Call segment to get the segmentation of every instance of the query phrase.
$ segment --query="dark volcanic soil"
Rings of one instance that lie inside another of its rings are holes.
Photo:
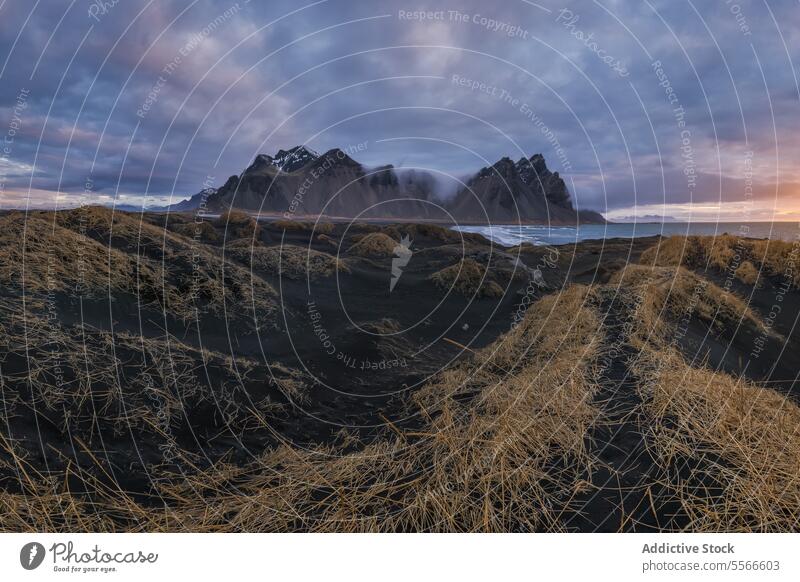
[[[64,450],[65,430],[82,434],[87,442],[101,440],[111,464],[121,468],[116,474],[134,488],[143,483],[142,466],[158,460],[159,451],[147,450],[152,434],[145,428],[124,429],[97,421],[64,426],[62,407],[78,405],[73,401],[34,406],[39,399],[24,380],[41,364],[55,381],[52,365],[66,370],[68,359],[78,369],[66,372],[68,391],[81,382],[80,367],[104,367],[109,373],[91,379],[91,392],[133,389],[131,376],[137,376],[148,360],[137,336],[158,342],[146,350],[161,351],[168,362],[179,354],[197,359],[192,370],[200,396],[181,397],[184,390],[166,375],[167,388],[182,402],[185,424],[172,435],[178,444],[197,450],[199,459],[210,462],[230,455],[244,461],[279,441],[298,445],[333,442],[344,427],[366,442],[395,427],[413,428],[418,421],[407,405],[413,392],[441,370],[507,332],[528,303],[573,281],[586,282],[607,278],[608,271],[634,258],[654,240],[589,242],[557,248],[525,247],[509,251],[477,235],[462,234],[429,225],[340,224],[284,229],[280,222],[263,224],[255,236],[231,239],[232,229],[215,224],[219,239],[209,243],[194,238],[189,244],[206,247],[245,268],[248,275],[234,284],[248,287],[256,277],[275,288],[274,309],[268,313],[245,304],[227,304],[217,313],[201,310],[180,317],[168,308],[143,302],[137,293],[103,289],[27,292],[30,305],[37,296],[46,302],[43,309],[32,309],[32,316],[48,318],[75,344],[43,346],[23,339],[31,323],[9,318],[21,340],[4,358],[2,376],[19,384],[27,407],[36,411],[9,417],[10,435],[39,453],[42,464],[60,467],[80,451]],[[303,270],[266,267],[252,253],[264,249],[298,249],[303,265],[309,252],[319,251],[340,259],[343,269],[325,276]],[[375,233],[388,233],[394,246],[409,235],[412,255],[391,292],[393,251],[363,255],[349,250],[362,237]],[[250,430],[220,412],[226,407],[213,399],[223,384],[241,408],[268,401],[281,408],[279,415],[267,413],[268,426]],[[469,257],[484,268],[484,284],[493,281],[501,291],[498,296],[483,295],[479,281],[442,288],[429,277]],[[169,257],[169,240],[157,254],[132,240],[125,244],[99,231],[95,238],[142,257],[146,253]],[[113,344],[115,353],[101,356],[93,346],[94,339]],[[6,300],[20,307],[22,291],[5,290]],[[73,412],[89,413],[103,404],[89,400]],[[154,214],[146,220],[163,229],[167,216]],[[86,354],[67,353],[89,344]],[[200,349],[211,354],[204,364]],[[542,273],[534,282],[533,269]],[[123,345],[118,338],[134,338]]]
[[[1,296],[3,419],[4,446],[0,452],[0,486],[11,492],[19,490],[19,477],[7,452],[12,448],[25,451],[26,460],[44,475],[62,475],[74,490],[80,490],[88,473],[101,482],[116,483],[149,504],[157,471],[181,472],[226,461],[240,466],[284,442],[299,448],[328,445],[351,451],[396,434],[413,434],[425,424],[412,400],[416,392],[442,372],[507,333],[530,305],[575,283],[600,286],[659,241],[655,238],[617,239],[551,247],[500,247],[478,235],[459,233],[432,225],[325,224],[272,222],[256,226],[244,220],[234,228],[219,219],[197,227],[189,216],[123,215],[116,230],[80,227],[99,247],[90,246],[76,233],[82,265],[90,263],[92,251],[112,265],[129,256],[135,268],[112,267],[99,279],[86,272],[77,283],[71,278],[80,266],[68,264],[55,283],[39,286],[23,283],[11,260]],[[662,479],[651,458],[636,412],[642,404],[630,364],[637,354],[626,345],[609,352],[595,379],[599,387],[595,402],[605,418],[587,436],[587,447],[600,463],[590,480],[592,491],[575,496],[584,509],[566,521],[567,529],[598,531],[680,529],[688,522],[676,503],[656,485]],[[757,358],[751,355],[759,334],[751,326],[718,327],[693,317],[678,343],[688,361],[765,383],[793,397],[800,364],[797,324],[800,296],[795,290],[781,299],[783,309]],[[604,343],[621,344],[621,326],[632,310],[609,284],[601,289]],[[731,289],[764,318],[773,311],[780,280],[766,277],[758,288],[734,281]],[[27,245],[27,263],[44,262],[55,273],[59,266],[36,254],[33,241]],[[68,221],[49,245],[62,241],[77,228]],[[723,286],[723,273],[703,272],[703,276]],[[27,218],[55,225],[52,213]],[[184,453],[191,450],[191,468]]]

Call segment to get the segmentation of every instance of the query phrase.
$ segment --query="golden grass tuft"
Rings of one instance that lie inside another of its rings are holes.
[[[637,321],[641,323],[639,327],[642,331],[641,340],[653,334],[661,339],[674,332],[675,326],[684,327],[691,318],[695,317],[722,330],[736,329],[739,324],[749,325],[761,332],[775,334],[768,330],[758,315],[742,300],[731,292],[726,291],[704,278],[682,267],[650,267],[642,265],[629,265],[611,277],[610,284],[627,290],[633,295]]]
[[[409,236],[412,240],[418,237],[426,237],[449,244],[457,244],[463,241],[481,244],[488,242],[482,235],[476,233],[460,232],[451,229],[440,225],[429,223],[411,223],[413,224],[389,225],[381,228],[381,232],[391,237],[396,240],[400,240],[405,236]]]
[[[161,295],[161,272],[158,265],[132,257],[116,249],[106,247],[95,241],[48,221],[40,215],[32,215],[27,218],[20,214],[11,214],[0,218],[0,241],[3,251],[0,255],[0,283],[11,288],[24,289],[28,292],[60,292],[79,293],[87,297],[99,297],[107,295],[109,291],[137,293],[145,302],[155,300]]]
[[[259,227],[257,221],[249,214],[243,211],[234,209],[229,209],[221,214],[216,221],[217,226],[224,229],[226,240],[232,240],[250,238],[252,239],[258,231]]]
[[[374,232],[362,236],[346,251],[350,254],[363,257],[378,258],[385,258],[394,256],[394,250],[399,243],[394,239],[387,235],[381,232]]]
[[[487,268],[470,258],[465,258],[455,264],[438,271],[429,277],[440,289],[446,290],[453,289],[465,296],[480,298],[484,297],[493,298],[502,297],[504,291],[501,286],[490,278]]]
[[[109,292],[130,294],[144,307],[155,308],[183,319],[195,316],[197,310],[223,315],[225,302],[236,308],[228,315],[253,319],[253,307],[260,312],[259,318],[268,318],[276,311],[275,290],[265,281],[236,264],[224,262],[219,250],[179,236],[123,213],[113,218],[110,209],[89,207],[70,211],[33,213],[26,218],[19,212],[0,217],[0,242],[5,250],[0,256],[0,282],[13,289],[22,289],[24,264],[24,290],[37,293],[56,292],[87,297],[105,297]]]
[[[225,249],[226,255],[231,256],[249,268],[266,273],[273,276],[282,276],[291,279],[303,279],[307,277],[312,280],[330,276],[337,272],[350,272],[345,262],[329,254],[304,247],[289,245],[266,247],[259,245],[253,245],[242,239],[229,245]]]
[[[633,370],[640,379],[639,391],[643,399],[643,426],[647,431],[653,453],[666,474],[666,485],[689,518],[687,530],[698,532],[777,532],[796,531],[800,525],[797,509],[800,505],[800,408],[785,396],[742,379],[705,369],[689,367],[679,353],[663,347],[643,349]]]
[[[395,431],[356,452],[343,453],[328,445],[301,449],[286,445],[267,451],[253,464],[238,468],[224,462],[159,480],[157,493],[165,504],[154,511],[112,485],[103,484],[89,474],[76,474],[93,497],[74,493],[38,475],[23,454],[8,443],[2,443],[22,476],[19,492],[0,491],[0,528],[16,531],[271,531],[502,531],[559,530],[576,491],[583,487],[593,465],[585,445],[588,431],[598,414],[592,403],[591,363],[598,346],[599,316],[587,305],[588,289],[577,286],[532,307],[516,330],[476,354],[475,358],[441,375],[420,393],[418,401],[425,426],[414,432]],[[539,341],[546,325],[549,332],[545,341]],[[297,387],[287,383],[282,390],[294,391]]]
[[[755,285],[758,280],[759,272],[751,261],[745,261],[735,270],[735,276],[744,283],[750,285]]]
[[[187,249],[192,243],[183,237],[172,233],[161,226],[157,226],[144,219],[140,214],[123,212],[97,206],[86,206],[73,209],[55,212],[45,211],[37,214],[48,222],[53,222],[75,233],[92,239],[104,246],[110,246],[128,253],[160,260],[168,258],[173,252]]]
[[[530,243],[524,242],[518,245],[508,248],[507,252],[514,255],[521,254],[523,255],[528,254],[541,254],[547,250],[547,248]]]
[[[726,234],[715,236],[673,236],[663,239],[655,246],[644,251],[640,258],[640,263],[656,266],[684,266],[695,269],[711,267],[724,271],[731,270],[738,279],[747,284],[754,284],[756,280],[754,274],[761,272],[766,275],[780,276],[791,283],[795,288],[800,288],[800,245],[784,241],[741,238]]]

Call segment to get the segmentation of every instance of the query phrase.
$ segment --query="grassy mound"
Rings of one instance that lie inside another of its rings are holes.
[[[487,243],[487,240],[481,235],[476,233],[460,232],[439,225],[427,223],[419,223],[417,224],[391,225],[381,228],[381,232],[397,240],[401,240],[405,236],[409,236],[412,240],[418,237],[425,237],[448,244],[455,244],[463,242],[469,242],[481,244]]]
[[[547,298],[529,310],[523,325],[497,343],[477,353],[474,360],[450,370],[425,388],[417,400],[426,423],[420,432],[390,435],[354,452],[333,454],[330,448],[295,448],[285,444],[263,454],[257,461],[243,468],[224,463],[163,479],[158,483],[159,511],[151,511],[123,490],[118,490],[86,471],[77,475],[83,487],[94,492],[92,499],[71,490],[56,489],[36,477],[28,461],[8,442],[1,443],[16,466],[31,477],[20,482],[21,492],[0,491],[0,524],[5,530],[180,531],[285,531],[299,529],[317,531],[510,531],[560,528],[560,519],[593,465],[585,447],[587,431],[598,413],[591,403],[593,388],[590,364],[597,348],[599,316],[585,305],[586,288],[574,288],[556,297]],[[266,422],[264,415],[251,408],[253,422]],[[550,330],[546,342],[538,341],[545,326]]]
[[[357,242],[350,247],[347,252],[353,255],[372,258],[385,258],[394,256],[394,250],[399,243],[394,239],[387,235],[381,232],[376,232],[357,237]]]
[[[329,254],[304,247],[293,245],[285,245],[272,247],[254,246],[247,241],[241,240],[228,245],[225,250],[226,255],[232,257],[249,268],[274,276],[282,276],[291,279],[303,279],[308,278],[312,280],[330,276],[337,272],[348,272],[349,268],[344,262]]]
[[[142,218],[139,214],[116,211],[105,207],[88,206],[63,211],[38,213],[48,222],[53,222],[79,235],[89,237],[104,246],[109,246],[127,253],[159,260],[169,258],[173,252],[178,252],[189,248],[191,241],[170,232],[161,226],[157,226]]]
[[[704,278],[682,267],[649,267],[641,265],[630,265],[612,276],[610,284],[633,293],[637,320],[642,331],[641,339],[654,335],[661,338],[667,338],[676,325],[683,325],[693,316],[719,329],[734,329],[741,324],[751,326],[761,332],[772,334],[757,315],[738,296],[726,291]]]
[[[620,504],[622,519],[610,527],[631,528],[623,498],[636,493],[667,528],[696,531],[797,531],[800,500],[800,409],[792,400],[767,387],[704,367],[678,350],[675,338],[688,318],[728,329],[741,324],[764,331],[764,323],[742,300],[682,266],[631,265],[616,273],[607,285],[571,285],[533,301],[511,330],[477,351],[440,372],[401,402],[414,425],[386,424],[365,438],[345,430],[325,445],[293,444],[279,432],[291,409],[316,395],[317,387],[299,370],[187,345],[174,336],[145,337],[76,327],[48,320],[43,298],[32,295],[24,308],[17,297],[0,293],[0,347],[3,368],[4,420],[9,427],[42,427],[37,437],[20,438],[20,431],[0,431],[0,527],[5,531],[465,531],[563,531],[574,527],[575,516],[605,517]],[[295,246],[271,253],[242,239],[225,248],[234,260],[224,263],[221,249],[196,245],[179,235],[167,233],[169,260],[162,278],[179,297],[191,294],[206,307],[232,305],[226,313],[275,310],[274,291],[258,273],[304,276],[308,270],[328,274],[341,267],[332,256]],[[95,249],[101,259],[119,255],[138,271],[161,262],[105,245],[55,224],[57,238],[46,238],[54,225],[37,217],[30,233],[45,254],[61,238]],[[485,266],[467,258],[435,274],[435,284],[481,294]],[[604,454],[614,455],[629,443],[643,455],[630,465],[611,466]],[[401,322],[386,318],[364,324],[373,333],[390,335],[401,329]],[[254,433],[265,443],[237,457],[242,436]],[[7,248],[21,235],[19,217],[4,224]],[[606,428],[616,434],[623,424],[625,437],[614,441],[603,436]],[[120,475],[144,484],[133,494]],[[45,469],[39,450],[46,448],[51,462]],[[382,338],[389,353],[400,347]],[[129,469],[142,458],[142,471]],[[14,267],[8,259],[0,273]],[[39,260],[24,266],[39,269]]]
[[[745,261],[735,270],[735,276],[744,283],[750,285],[756,285],[759,275],[758,269],[749,261]]]
[[[485,267],[472,259],[466,258],[433,274],[428,278],[441,289],[446,290],[453,289],[465,296],[478,298],[487,297],[494,298],[503,296],[503,288],[496,282],[491,279]]]
[[[750,381],[696,365],[690,365],[674,344],[674,336],[680,324],[666,322],[667,316],[692,311],[703,320],[713,317],[735,327],[740,320],[762,329],[764,325],[742,301],[683,269],[650,269],[632,266],[622,274],[623,292],[633,306],[625,339],[637,348],[635,359],[631,363],[631,373],[637,378],[636,389],[642,401],[640,408],[640,425],[663,478],[661,483],[685,516],[685,530],[700,532],[772,531],[776,532],[797,531],[799,525],[796,509],[800,504],[800,477],[797,472],[800,461],[800,407],[784,395]],[[667,285],[674,282],[669,295]]]
[[[193,220],[174,224],[171,220],[169,227],[172,231],[188,238],[207,243],[215,243],[223,239],[219,233],[210,222],[204,220],[198,221]]]
[[[218,217],[215,225],[225,230],[224,231],[225,240],[248,239],[252,239],[256,234],[259,228],[257,221],[249,214],[245,212],[233,209],[229,209]]]
[[[66,295],[99,298],[119,293],[133,295],[141,307],[153,308],[183,319],[193,317],[197,310],[223,316],[226,303],[233,307],[228,317],[253,320],[253,309],[258,310],[261,321],[271,317],[276,308],[276,292],[269,284],[238,265],[225,263],[219,250],[170,232],[125,213],[112,213],[110,209],[89,207],[61,212],[36,212],[27,218],[19,212],[0,217],[0,242],[5,250],[0,256],[0,281],[12,290],[22,290],[24,264],[24,290],[29,293],[59,292]]]
[[[712,267],[724,271],[730,271],[737,278],[747,284],[754,284],[759,276],[779,276],[788,281],[796,288],[800,288],[800,245],[778,240],[762,240],[741,238],[726,234],[717,236],[674,236],[664,239],[657,245],[643,252],[639,263],[657,266],[684,266],[697,269]]]
[[[688,529],[699,532],[796,531],[799,525],[797,509],[800,505],[800,478],[796,469],[800,464],[800,407],[782,395],[744,380],[705,369],[688,366],[681,355],[672,350],[661,347],[642,350],[634,369],[640,380],[639,391],[643,401],[643,425],[647,430],[652,449],[664,471],[669,488],[690,521]]]
[[[24,290],[28,292],[61,291],[78,291],[88,295],[102,296],[110,290],[133,292],[137,290],[137,274],[140,286],[149,293],[158,288],[158,278],[155,266],[139,263],[117,249],[110,249],[91,239],[86,238],[36,215],[26,218],[21,214],[14,213],[0,218],[0,243],[4,251],[0,255],[0,284],[6,287]]]

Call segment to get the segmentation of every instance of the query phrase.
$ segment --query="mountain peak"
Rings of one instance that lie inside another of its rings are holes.
[[[280,149],[272,160],[274,166],[284,172],[290,173],[300,169],[309,163],[319,158],[319,154],[303,145],[299,145],[287,150]]]
[[[557,172],[551,172],[548,168],[542,154],[536,153],[528,159],[522,158],[516,163],[516,168],[521,180],[528,185],[531,189],[544,195],[548,201],[554,204],[568,208],[572,207],[569,192],[566,185]]]
[[[266,154],[258,154],[251,165],[245,171],[245,173],[260,172],[272,168],[288,173],[294,172],[300,169],[319,158],[319,154],[307,147],[301,145],[285,150],[281,149],[273,156]]]
[[[544,158],[540,152],[527,159],[523,157],[517,163],[517,168],[523,180],[527,183],[529,178],[532,177],[532,173],[541,174],[550,174]]]
[[[475,177],[478,179],[497,176],[506,179],[512,177],[518,172],[513,161],[508,157],[503,157],[491,166],[482,168]]]

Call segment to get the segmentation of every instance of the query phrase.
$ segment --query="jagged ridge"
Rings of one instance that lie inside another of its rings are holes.
[[[339,148],[320,154],[303,145],[280,151],[273,155],[259,154],[241,176],[231,176],[221,188],[206,199],[210,211],[221,211],[233,207],[268,214],[299,216],[325,215],[331,217],[428,219],[477,223],[546,223],[565,224],[606,222],[599,213],[574,208],[565,180],[548,168],[541,153],[515,162],[506,157],[476,173],[454,196],[443,197],[438,193],[435,180],[430,174],[420,171],[399,173],[391,164],[368,169]]]

